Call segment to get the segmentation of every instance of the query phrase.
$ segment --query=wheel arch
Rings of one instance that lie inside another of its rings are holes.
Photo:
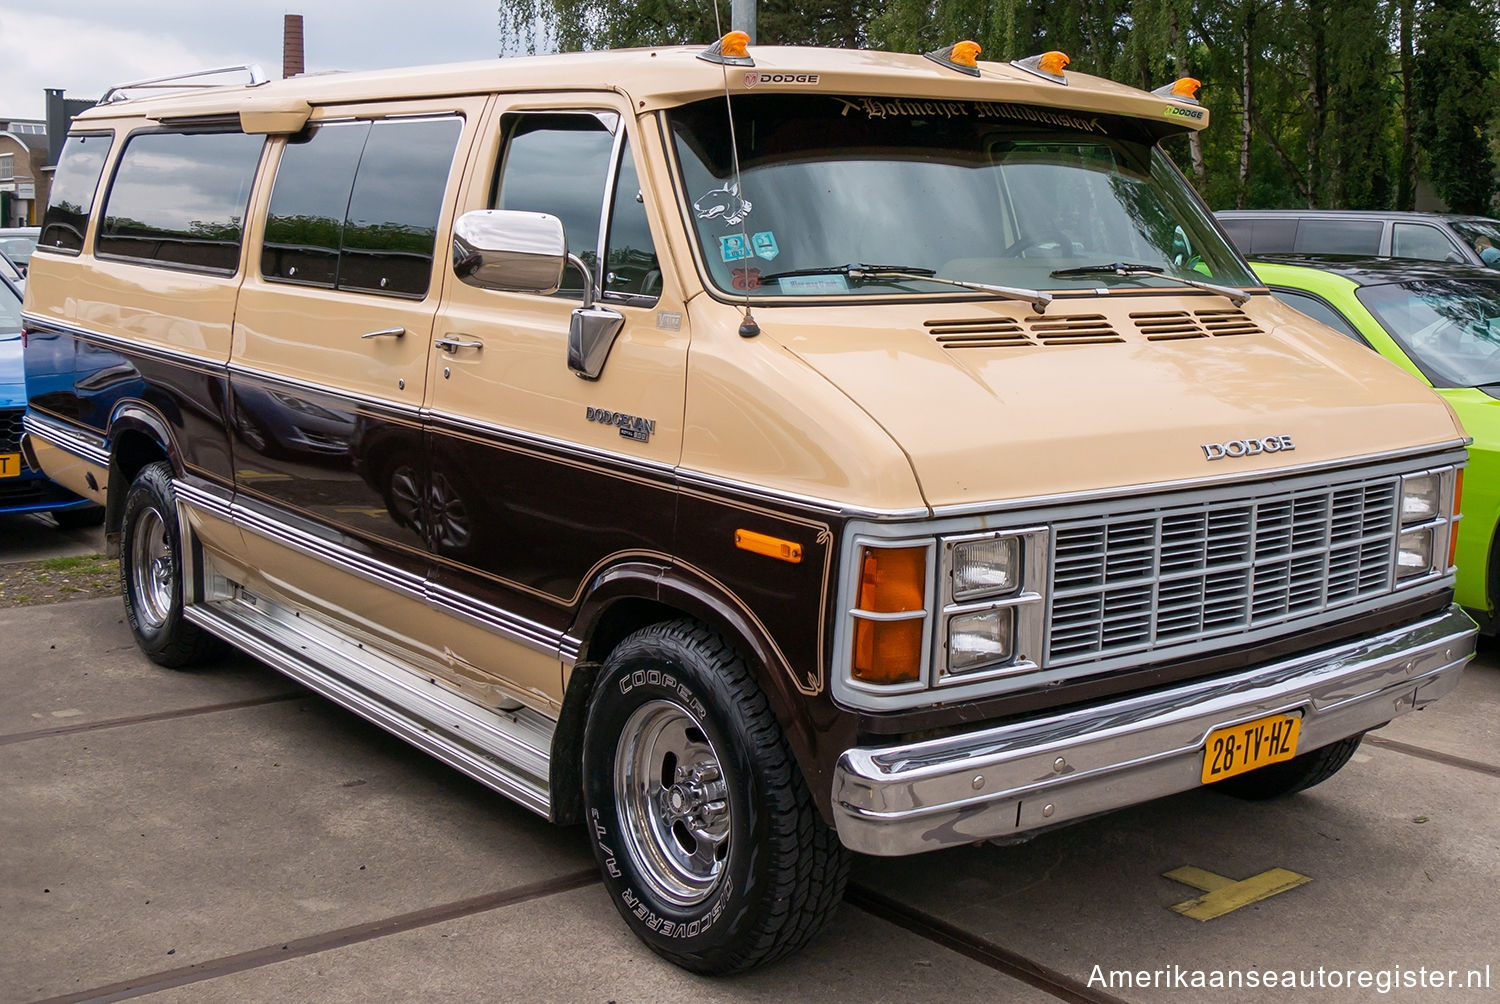
[[[110,460],[109,464],[105,527],[112,551],[118,546],[125,494],[141,469],[158,460],[168,460],[179,477],[184,472],[182,455],[168,422],[160,412],[143,402],[129,402],[118,407],[110,420],[107,444]]]
[[[579,654],[567,683],[553,746],[551,783],[554,819],[563,823],[582,821],[581,755],[584,721],[601,668],[615,647],[637,630],[662,621],[687,618],[707,625],[740,650],[778,721],[820,812],[831,821],[830,788],[818,780],[826,771],[819,764],[816,722],[811,711],[812,699],[802,694],[794,683],[794,673],[767,632],[726,588],[686,569],[664,563],[637,561],[611,567],[594,579],[567,635]]]

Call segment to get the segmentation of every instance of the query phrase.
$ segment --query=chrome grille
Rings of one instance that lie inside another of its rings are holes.
[[[25,409],[0,409],[0,453],[14,453],[19,452],[22,432],[22,417]]]
[[[1331,486],[1269,492],[1263,496],[1120,512],[1055,524],[1051,574],[1051,609],[1047,643],[1048,665],[1067,665],[1247,631],[1317,613],[1392,589],[1400,478],[1390,476]]]

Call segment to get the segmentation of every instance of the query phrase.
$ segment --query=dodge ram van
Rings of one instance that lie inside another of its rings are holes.
[[[27,368],[50,375],[25,417],[25,461],[106,509],[130,626],[148,657],[174,668],[238,647],[547,818],[585,826],[614,906],[653,950],[697,972],[727,972],[769,961],[805,943],[839,902],[851,854],[899,855],[1022,835],[1200,785],[1263,798],[1318,784],[1346,762],[1363,734],[1450,692],[1474,649],[1474,626],[1453,603],[1452,549],[1466,437],[1442,401],[1408,375],[1269,296],[1161,148],[1209,119],[1188,80],[1152,93],[1067,70],[1063,54],[981,63],[971,42],[923,55],[752,46],[731,35],[709,48],[642,49],[295,78],[153,80],[120,87],[71,123],[29,278],[24,315]]]

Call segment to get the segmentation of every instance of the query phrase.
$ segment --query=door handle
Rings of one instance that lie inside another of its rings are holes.
[[[477,351],[482,350],[484,343],[480,340],[464,337],[454,333],[435,340],[434,344],[451,354],[461,349],[473,349]]]
[[[398,339],[403,337],[405,333],[404,327],[395,327],[368,332],[362,335],[360,339],[372,339],[382,337],[393,337]]]

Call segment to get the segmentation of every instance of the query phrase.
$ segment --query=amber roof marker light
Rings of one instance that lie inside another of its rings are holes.
[[[1198,79],[1190,77],[1183,77],[1152,91],[1153,95],[1171,100],[1197,105],[1201,104],[1196,96],[1203,84]]]
[[[982,50],[979,44],[968,39],[954,44],[924,53],[925,57],[948,68],[976,77],[981,76],[976,59]]]
[[[1072,60],[1062,51],[1053,50],[1038,55],[1011,61],[1012,66],[1039,77],[1066,86],[1065,68]]]
[[[753,67],[755,63],[748,53],[749,36],[746,32],[736,30],[725,34],[711,46],[698,54],[697,58],[721,65],[746,66]]]

